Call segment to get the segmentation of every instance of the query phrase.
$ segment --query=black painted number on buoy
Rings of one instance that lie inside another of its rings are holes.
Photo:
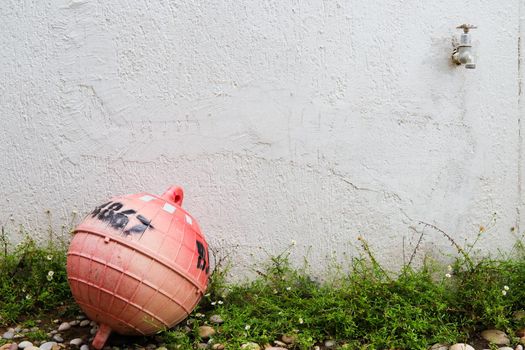
[[[122,229],[126,227],[129,222],[129,216],[138,213],[132,209],[122,210],[123,204],[119,202],[112,202],[110,201],[95,208],[91,214],[93,217],[105,222],[115,229]],[[142,234],[149,228],[153,229],[153,227],[150,220],[139,214],[136,217],[140,223],[123,232],[125,235],[134,234]]]
[[[197,251],[198,255],[197,268],[207,272],[206,273],[210,272],[209,271],[209,266],[207,262],[207,252],[202,242],[201,242],[197,240],[196,243]]]

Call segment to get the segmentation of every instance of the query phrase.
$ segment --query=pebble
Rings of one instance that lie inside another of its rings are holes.
[[[82,320],[86,319],[86,316],[84,315],[80,315],[76,316],[77,321],[78,320]]]
[[[90,325],[90,321],[88,320],[82,320],[79,324],[80,327],[85,327],[89,325]]]
[[[31,333],[32,332],[36,332],[39,331],[39,327],[35,327],[37,326],[30,328]]]
[[[28,333],[30,330],[26,328],[24,328],[24,330],[23,328],[21,332],[24,333]]]
[[[471,345],[463,343],[457,343],[451,346],[450,346],[449,350],[475,350]]]
[[[256,343],[250,342],[246,343],[241,345],[241,349],[250,350],[260,350],[260,346]]]
[[[19,343],[18,346],[19,349],[25,349],[25,348],[33,346],[33,344],[29,341],[23,341]]]
[[[2,337],[4,339],[12,339],[14,336],[14,331],[9,330],[5,332]]]
[[[81,350],[89,350],[89,346],[86,344],[85,344],[81,346],[80,349]]]
[[[162,346],[157,348],[155,349],[157,350],[168,350],[166,347]]]
[[[515,350],[513,348],[509,347],[501,347],[497,350]]]
[[[297,338],[297,336],[295,335],[288,335],[284,334],[286,335],[282,335],[281,339],[284,343],[289,344],[294,344],[296,342]]]
[[[200,343],[197,345],[197,349],[207,349],[208,345],[209,344],[204,343]]]
[[[276,346],[277,347],[281,347],[286,348],[287,346],[287,344],[281,341],[277,340],[275,340],[274,343]]]
[[[78,320],[72,320],[74,321],[70,321],[69,324],[71,326],[76,326],[81,322]]]
[[[90,321],[90,325],[93,327],[98,325],[97,324],[95,321]]]
[[[211,315],[209,319],[211,323],[220,324],[222,324],[224,321],[221,317],[220,315]]]
[[[225,346],[223,344],[217,343],[218,344],[213,344],[212,346],[212,350],[224,350]]]
[[[200,326],[198,329],[198,333],[201,338],[208,338],[215,334],[216,332],[214,328],[209,326]]]
[[[481,334],[482,338],[492,343],[500,345],[507,345],[511,342],[510,341],[509,337],[502,331],[493,329],[488,329],[490,330],[484,330]]]
[[[525,318],[525,310],[519,310],[513,313],[513,318],[515,321],[519,321]]]
[[[0,346],[0,350],[10,350],[11,346],[15,343],[8,343]]]
[[[53,340],[57,342],[58,343],[62,343],[64,341],[63,337],[59,334],[55,334],[53,337]]]
[[[283,347],[272,347],[274,346],[265,348],[265,350],[287,350],[287,348]]]
[[[52,350],[52,348],[58,345],[56,342],[46,342],[42,344],[41,343],[40,348],[39,346],[40,350]]]
[[[325,347],[330,349],[335,347],[336,346],[336,342],[332,340],[328,340],[324,342],[324,345]]]
[[[40,348],[35,346],[32,346],[25,348],[25,350],[40,350]]]
[[[74,338],[76,339],[72,339],[69,343],[70,345],[79,346],[81,345],[83,341],[82,338]]]
[[[518,344],[515,349],[516,350],[523,350],[523,346],[520,344]]]
[[[97,333],[98,329],[98,327],[94,327],[90,329],[90,333],[91,335],[95,335]]]
[[[69,323],[67,322],[63,322],[63,324],[62,322],[58,328],[58,331],[65,331],[70,329],[71,327]]]

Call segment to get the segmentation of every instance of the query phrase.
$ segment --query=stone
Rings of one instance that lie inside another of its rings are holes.
[[[46,342],[40,345],[40,350],[52,350],[53,348],[54,347],[58,345],[56,342],[52,341],[48,342]]]
[[[58,331],[57,330],[53,330],[49,332],[49,334],[54,335],[58,333]]]
[[[276,344],[276,347],[281,347],[286,348],[287,346],[287,344],[281,341],[277,340],[275,340],[274,343],[275,346]]]
[[[25,348],[33,346],[33,344],[29,341],[23,341],[19,343],[18,346],[19,349],[25,349]]]
[[[208,345],[209,344],[203,343],[199,343],[197,346],[198,349],[207,349]]]
[[[40,348],[33,345],[34,346],[31,346],[24,349],[26,350],[40,350]]]
[[[90,325],[90,321],[88,320],[82,320],[79,324],[80,327],[85,327],[89,325]]]
[[[225,348],[225,346],[223,344],[219,343],[215,344],[212,345],[212,350],[224,350]]]
[[[30,328],[31,333],[32,332],[36,332],[39,331],[39,327],[35,327],[37,326]]]
[[[448,350],[449,348],[448,346],[443,344],[437,343],[431,346],[430,350]]]
[[[515,349],[516,350],[523,350],[523,346],[520,344],[518,344]]]
[[[511,342],[510,341],[509,337],[502,331],[493,329],[488,329],[490,330],[485,330],[481,332],[481,337],[491,343],[493,343],[499,345],[507,345]]]
[[[15,334],[14,335],[14,330],[9,330],[5,332],[2,337],[3,339],[7,339],[8,340],[13,338]]]
[[[330,349],[335,347],[336,346],[336,342],[332,340],[326,340],[324,343],[324,345],[325,347]]]
[[[59,334],[55,334],[52,339],[58,343],[62,343],[64,341],[63,337]]]
[[[297,336],[296,335],[292,335],[284,334],[286,335],[282,335],[281,339],[284,343],[289,344],[294,344],[296,342],[297,338]]]
[[[209,319],[211,323],[220,324],[222,324],[224,321],[221,317],[220,315],[211,315]]]
[[[68,330],[71,328],[70,324],[67,322],[63,322],[63,324],[62,322],[58,328],[59,333],[60,332]]]
[[[79,320],[72,320],[74,321],[70,321],[69,324],[69,325],[73,327],[73,326],[77,326],[80,322]]]
[[[511,347],[506,347],[508,346],[504,347],[499,347],[498,350],[515,350]]]
[[[209,326],[200,326],[198,329],[198,333],[201,338],[209,338],[215,334],[216,332],[214,328]]]
[[[98,329],[98,327],[94,327],[90,329],[90,333],[91,335],[95,335],[97,333]]]
[[[273,346],[265,348],[265,350],[287,350],[287,348],[285,347],[274,347]]]
[[[80,349],[81,350],[89,350],[89,346],[86,344],[85,344],[81,346]]]
[[[260,346],[256,343],[252,342],[249,342],[241,345],[241,349],[250,350],[260,350]]]
[[[513,313],[513,318],[515,321],[519,321],[525,318],[525,310],[518,310]]]
[[[475,350],[471,345],[463,343],[457,343],[450,346],[449,350]]]
[[[82,338],[74,338],[76,339],[72,339],[69,343],[70,345],[79,346],[83,343],[83,342]]]
[[[86,319],[86,316],[84,315],[80,315],[76,316],[77,321],[78,320],[82,320]]]
[[[0,350],[10,350],[11,346],[14,343],[7,343],[5,344],[0,346]]]
[[[161,347],[156,348],[156,350],[168,350],[165,346],[161,346]]]

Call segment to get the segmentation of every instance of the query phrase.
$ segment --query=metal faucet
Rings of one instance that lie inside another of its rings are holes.
[[[471,28],[472,30],[478,27],[473,25],[467,24],[463,24],[459,26],[458,25],[457,29],[463,29],[463,33],[461,35],[458,43],[457,40],[454,36],[453,40],[453,44],[452,61],[458,65],[464,64],[466,69],[475,69],[476,67],[475,59],[472,50],[471,36],[469,32]]]

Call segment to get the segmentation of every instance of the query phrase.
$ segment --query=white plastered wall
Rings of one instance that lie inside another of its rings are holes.
[[[197,218],[212,247],[232,255],[235,265],[242,268],[266,259],[296,241],[295,258],[307,253],[316,268],[321,270],[333,256],[355,255],[358,235],[365,237],[381,261],[394,268],[403,262],[403,236],[408,253],[417,240],[420,220],[439,226],[461,243],[474,237],[479,227],[495,219],[479,247],[488,252],[510,249],[525,217],[523,197],[523,121],[524,113],[523,68],[524,1],[207,1],[97,1],[89,0],[25,1],[3,0],[0,5],[0,191],[0,222],[16,241],[18,224],[43,240],[49,223],[58,233],[74,212],[85,213],[111,195],[145,191],[159,194],[171,184],[183,185],[186,195],[184,207]],[[460,32],[454,27],[465,22],[480,26],[472,32],[477,58],[477,68],[471,71],[450,63],[452,35]],[[420,253],[452,252],[446,238],[427,228]]]

